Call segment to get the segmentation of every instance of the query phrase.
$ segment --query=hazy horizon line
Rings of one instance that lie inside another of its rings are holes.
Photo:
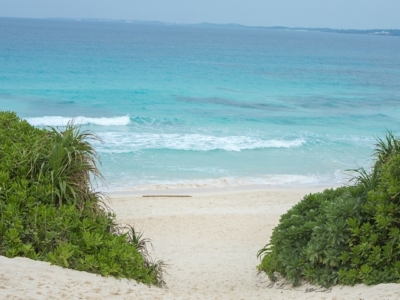
[[[293,27],[282,25],[274,25],[270,26],[260,25],[246,25],[238,23],[223,23],[203,22],[195,23],[173,22],[169,22],[153,20],[145,20],[123,19],[101,18],[85,18],[63,17],[10,17],[0,16],[0,19],[23,19],[46,20],[54,20],[77,21],[106,22],[127,23],[147,23],[163,25],[191,26],[200,26],[198,25],[206,26],[245,27],[254,28],[277,29],[293,29],[297,30],[299,29],[312,30],[316,31],[319,30],[323,30],[335,32],[345,31],[356,32],[365,32],[378,30],[399,31],[396,35],[400,35],[400,29],[396,28],[367,28],[363,29],[345,28],[316,27],[305,27],[299,26]]]

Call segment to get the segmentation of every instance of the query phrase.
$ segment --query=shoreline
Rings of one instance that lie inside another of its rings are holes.
[[[153,195],[159,196],[160,195],[179,195],[202,196],[206,196],[221,195],[241,193],[264,192],[282,191],[286,190],[299,192],[312,193],[322,191],[326,189],[335,188],[345,185],[345,184],[340,183],[329,185],[263,185],[245,185],[239,186],[209,187],[185,188],[174,188],[176,187],[157,189],[133,189],[100,191],[112,198],[116,198],[135,197]]]

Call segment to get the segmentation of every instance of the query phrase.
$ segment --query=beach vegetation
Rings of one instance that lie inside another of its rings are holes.
[[[400,140],[389,131],[383,139],[377,139],[373,166],[370,171],[360,168],[353,170],[354,178],[349,185],[305,196],[302,200],[281,217],[280,222],[274,229],[269,243],[257,253],[261,260],[258,270],[267,274],[272,281],[276,281],[278,273],[292,284],[297,285],[303,280],[327,287],[335,284],[352,285],[357,283],[372,284],[400,282]]]
[[[163,285],[163,261],[153,261],[147,251],[148,241],[131,226],[124,226],[117,223],[115,214],[109,209],[106,196],[94,191],[92,184],[95,178],[103,179],[98,168],[98,157],[90,142],[99,138],[93,133],[81,130],[71,122],[60,130],[55,128],[47,129],[39,129],[32,126],[12,112],[0,112],[0,254],[11,258],[20,256],[52,263],[67,268],[99,274],[105,276],[112,276],[133,279],[146,284]]]

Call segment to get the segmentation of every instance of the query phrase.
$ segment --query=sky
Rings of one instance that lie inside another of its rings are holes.
[[[254,26],[320,27],[340,29],[400,29],[400,0],[264,0],[0,0],[0,17],[45,18],[97,18],[148,21],[156,21],[176,23],[197,23],[206,22],[222,24],[233,23]]]

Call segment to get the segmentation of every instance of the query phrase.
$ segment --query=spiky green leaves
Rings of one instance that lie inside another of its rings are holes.
[[[97,156],[93,147],[89,142],[97,137],[88,132],[82,132],[71,123],[61,131],[54,129],[50,131],[36,129],[18,118],[14,113],[0,112],[0,254],[10,257],[21,256],[47,261],[65,267],[110,276],[123,277],[137,280],[144,283],[162,285],[162,262],[153,262],[147,254],[145,240],[131,228],[120,227],[116,224],[115,215],[108,211],[99,195],[92,191],[90,183],[91,177],[102,177],[97,168]]]
[[[389,132],[384,140],[379,139],[375,153],[377,160],[371,173],[361,169],[356,170],[358,175],[355,179],[355,186],[344,187],[306,196],[302,201],[282,216],[279,224],[274,230],[269,244],[258,253],[264,256],[258,270],[266,272],[271,279],[275,279],[274,272],[280,273],[289,281],[296,285],[303,278],[313,283],[329,286],[337,283],[351,285],[360,282],[367,284],[375,284],[387,282],[400,282],[400,146],[400,142]]]
[[[97,166],[98,161],[98,156],[90,141],[101,141],[94,133],[85,131],[81,132],[79,128],[74,125],[72,120],[62,131],[54,129],[41,140],[37,148],[42,148],[45,144],[45,148],[40,151],[44,156],[38,159],[42,162],[40,166],[40,172],[49,174],[53,188],[53,198],[56,204],[60,207],[66,201],[74,204],[83,207],[86,201],[90,201],[92,193],[90,188],[91,186],[91,178],[103,178]]]

